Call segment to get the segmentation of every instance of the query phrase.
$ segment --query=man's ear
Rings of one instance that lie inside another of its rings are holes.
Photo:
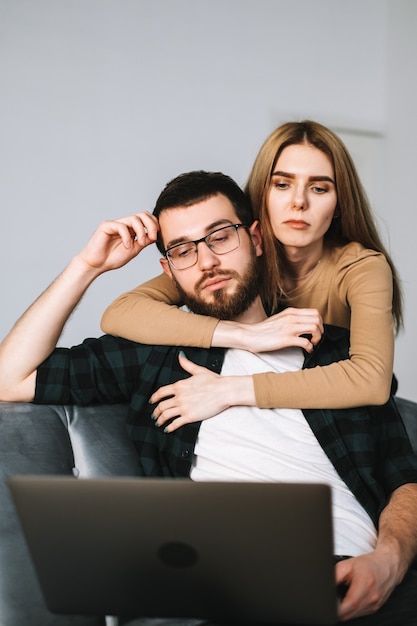
[[[263,254],[262,243],[262,231],[260,223],[258,220],[255,220],[249,228],[249,232],[253,242],[254,246],[255,246],[256,256],[260,256]]]
[[[169,263],[167,259],[165,257],[160,259],[159,259],[161,266],[163,270],[171,279],[173,278],[171,268]]]

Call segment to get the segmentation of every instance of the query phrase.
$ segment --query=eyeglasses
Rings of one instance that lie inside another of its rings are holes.
[[[172,246],[165,251],[164,255],[175,270],[182,270],[191,267],[197,263],[198,255],[198,244],[204,242],[213,253],[217,255],[221,255],[226,254],[238,248],[240,244],[238,229],[242,227],[247,230],[246,226],[242,224],[234,224],[232,225],[223,227],[215,230],[204,237],[194,241],[188,241]]]

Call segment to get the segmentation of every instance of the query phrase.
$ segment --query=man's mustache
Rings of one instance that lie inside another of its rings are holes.
[[[195,286],[195,291],[199,291],[206,282],[206,281],[210,279],[215,278],[222,276],[226,276],[229,278],[238,278],[237,272],[230,270],[218,270],[216,271],[210,271],[206,272],[204,276],[200,278],[197,282]]]

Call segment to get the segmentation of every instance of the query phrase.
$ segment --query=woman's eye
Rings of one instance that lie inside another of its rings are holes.
[[[327,188],[322,187],[318,186],[314,186],[313,188],[312,186],[313,191],[316,193],[322,194],[327,192],[328,191]]]
[[[274,185],[277,189],[281,189],[283,190],[288,188],[289,184],[284,182],[275,182]]]

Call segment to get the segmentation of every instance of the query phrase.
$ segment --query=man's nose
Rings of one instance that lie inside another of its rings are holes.
[[[220,262],[219,258],[209,247],[205,241],[203,241],[198,243],[198,265],[200,269],[206,270],[218,265]]]

